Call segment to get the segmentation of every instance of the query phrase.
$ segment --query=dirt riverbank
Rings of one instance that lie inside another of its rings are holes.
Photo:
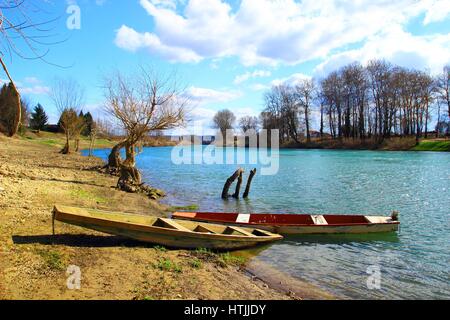
[[[243,269],[243,260],[228,254],[215,254],[200,251],[168,250],[59,223],[56,224],[57,237],[51,237],[51,211],[54,204],[60,204],[165,216],[169,214],[168,208],[139,195],[120,192],[115,189],[116,178],[90,169],[101,164],[101,160],[77,155],[64,156],[58,153],[59,147],[51,143],[36,142],[31,139],[7,138],[0,135],[0,299],[281,299],[300,298],[311,299],[332,297],[316,289],[307,287],[296,295],[266,283],[257,277],[250,277]],[[70,290],[67,286],[67,269],[71,264],[81,269],[81,290]]]

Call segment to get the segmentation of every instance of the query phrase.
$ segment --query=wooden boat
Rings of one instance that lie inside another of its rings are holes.
[[[203,222],[217,223],[236,226],[256,228],[284,235],[315,234],[328,234],[361,233],[390,232],[398,231],[399,225],[397,213],[394,213],[391,217],[375,216],[353,215],[316,215],[294,214],[249,214],[227,213],[205,213],[177,212],[172,215],[172,218]]]
[[[53,212],[53,234],[54,232],[54,220],[110,234],[122,236],[137,240],[169,247],[192,249],[202,248],[222,250],[233,250],[251,247],[256,245],[273,242],[282,239],[282,236],[263,230],[259,230],[252,228],[242,228],[231,226],[225,226],[218,224],[202,223],[161,218],[151,216],[137,215],[61,206],[55,206]]]

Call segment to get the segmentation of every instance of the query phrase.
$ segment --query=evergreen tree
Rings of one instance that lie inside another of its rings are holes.
[[[16,93],[15,93],[13,85],[10,82],[9,84],[5,84],[1,87],[0,92],[0,131],[4,133],[9,136],[13,136],[15,134],[17,113],[16,101],[17,97]]]
[[[85,125],[82,134],[85,136],[90,136],[94,126],[94,120],[90,112],[88,112],[83,116]]]
[[[34,109],[31,116],[31,127],[39,132],[44,129],[48,121],[48,117],[44,109],[41,104],[38,104]]]

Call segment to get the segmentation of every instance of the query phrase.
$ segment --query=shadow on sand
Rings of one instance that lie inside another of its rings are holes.
[[[87,235],[65,234],[60,234],[58,235],[46,235],[24,236],[12,236],[13,243],[19,245],[31,244],[54,245],[63,245],[73,247],[92,247],[103,248],[124,246],[129,247],[154,247],[154,245],[136,241],[117,236],[103,236]]]

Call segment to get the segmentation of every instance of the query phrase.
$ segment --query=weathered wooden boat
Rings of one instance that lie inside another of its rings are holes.
[[[55,206],[53,212],[53,234],[55,225],[55,220],[74,225],[102,232],[169,247],[192,249],[202,248],[222,250],[233,250],[246,248],[279,240],[284,237],[265,230],[260,230],[253,228],[243,228],[232,226],[226,226],[219,224],[203,223],[154,217],[150,216],[101,211],[97,210],[62,206]]]
[[[227,213],[204,213],[182,212],[174,212],[172,217],[178,219],[182,219],[200,222],[218,223],[228,225],[256,228],[284,235],[315,234],[332,234],[390,232],[397,231],[399,227],[398,214],[394,212],[391,217],[377,216],[351,215],[316,215],[294,214],[249,214]]]

